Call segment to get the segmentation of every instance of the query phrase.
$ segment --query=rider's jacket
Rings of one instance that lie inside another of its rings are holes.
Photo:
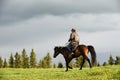
[[[70,35],[70,37],[68,41],[71,42],[78,42],[79,44],[79,36],[76,32],[72,32]]]

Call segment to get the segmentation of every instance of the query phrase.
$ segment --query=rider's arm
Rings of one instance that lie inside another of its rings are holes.
[[[75,35],[72,33],[71,32],[70,37],[68,41],[69,42],[75,39]]]

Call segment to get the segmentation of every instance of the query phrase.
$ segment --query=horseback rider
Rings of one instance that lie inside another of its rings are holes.
[[[76,31],[76,29],[72,28],[71,31],[70,37],[68,41],[69,43],[67,47],[68,47],[69,51],[73,52],[77,47],[79,44],[79,36]]]

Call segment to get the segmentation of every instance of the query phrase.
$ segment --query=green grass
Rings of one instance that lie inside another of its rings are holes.
[[[1,68],[0,71],[0,80],[120,80],[120,65],[115,66],[114,64],[113,66],[99,67],[95,67],[91,69],[87,68],[83,68],[83,70],[79,70],[78,68],[75,68],[71,70],[70,71],[70,68],[68,72],[65,72],[65,68],[60,69],[58,68],[42,69],[18,69],[4,68],[6,69]]]

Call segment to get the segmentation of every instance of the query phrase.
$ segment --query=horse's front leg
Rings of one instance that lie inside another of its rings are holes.
[[[70,56],[69,57],[65,59],[66,63],[66,70],[67,72],[69,67],[71,69],[73,68],[69,66],[69,64],[72,59],[72,55]]]
[[[68,68],[73,69],[73,68],[69,66],[70,61],[74,58],[73,57],[72,55],[69,55],[68,60]]]
[[[73,69],[73,68],[68,65],[69,68],[72,69]]]
[[[66,61],[66,73],[68,70],[68,66],[69,68],[68,64],[68,60],[64,60]]]

